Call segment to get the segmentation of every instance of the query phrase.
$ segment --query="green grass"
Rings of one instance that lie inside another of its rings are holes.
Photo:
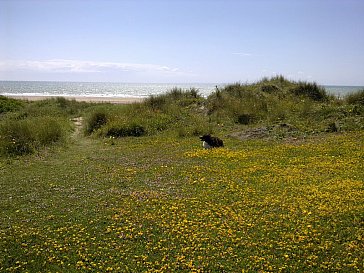
[[[363,109],[361,105],[331,98],[323,102],[302,96],[293,96],[291,90],[296,85],[280,77],[247,86],[238,84],[216,92],[206,99],[200,98],[192,89],[185,93],[176,89],[160,97],[154,97],[141,104],[125,105],[104,105],[81,104],[61,99],[22,104],[2,114],[0,120],[2,141],[12,134],[10,143],[24,139],[25,144],[31,143],[32,153],[3,153],[0,160],[0,272],[363,272],[364,230],[364,144]],[[211,131],[223,138],[225,148],[203,150],[197,134]],[[265,138],[240,140],[226,136],[233,132],[241,132],[261,128],[273,128]],[[70,120],[80,116],[84,117],[83,125],[87,135]],[[242,114],[254,114],[249,122],[237,119]],[[256,112],[252,111],[252,104],[256,103]],[[291,133],[284,128],[296,128]],[[9,128],[18,133],[10,134]],[[143,134],[136,133],[141,127]],[[120,132],[114,136],[109,132]]]
[[[82,138],[72,146],[43,156],[26,156],[23,160],[5,159],[1,161],[1,193],[0,268],[2,272],[176,272],[239,272],[243,270],[249,272],[326,272],[330,271],[359,272],[363,269],[363,218],[364,212],[363,177],[364,133],[328,134],[327,135],[294,142],[249,141],[225,140],[226,149],[202,150],[198,138],[178,139],[161,135],[148,137],[101,140]]]
[[[12,99],[2,96],[0,96],[0,114],[8,112],[16,111],[22,108],[24,104],[20,101],[18,100]]]
[[[347,95],[345,98],[346,102],[349,104],[353,104],[362,105],[363,107],[364,103],[364,89],[362,89],[358,91]]]

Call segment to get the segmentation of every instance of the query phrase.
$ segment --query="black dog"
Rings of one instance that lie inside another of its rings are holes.
[[[209,134],[207,134],[200,137],[200,140],[203,141],[203,147],[207,149],[212,148],[219,147],[223,147],[224,145],[222,140],[216,137],[213,137]]]

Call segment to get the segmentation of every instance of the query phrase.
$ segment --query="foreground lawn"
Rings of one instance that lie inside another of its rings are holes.
[[[101,140],[81,138],[69,147],[41,156],[32,155],[17,159],[0,159],[0,272],[273,272],[363,272],[364,248],[364,132],[342,134],[329,134],[304,140],[294,140],[287,142],[226,140],[226,149],[203,150],[197,138],[167,138],[163,136]]]

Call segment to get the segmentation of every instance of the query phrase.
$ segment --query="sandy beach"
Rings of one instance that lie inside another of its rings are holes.
[[[132,97],[128,98],[116,97],[95,97],[89,96],[91,97],[85,96],[66,96],[68,97],[63,97],[69,100],[75,100],[81,102],[102,103],[124,104],[128,104],[135,103],[143,101],[143,98]],[[13,96],[8,96],[6,97],[17,99],[32,101],[37,101],[44,100],[52,98],[56,98],[60,96],[17,96],[11,95]]]

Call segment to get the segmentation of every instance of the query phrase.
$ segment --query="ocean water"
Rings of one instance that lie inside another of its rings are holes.
[[[328,93],[334,95],[338,97],[342,97],[348,94],[364,89],[364,86],[338,86],[326,85],[322,87],[324,87]]]
[[[154,83],[150,84],[134,83],[120,83],[98,82],[56,82],[34,81],[0,81],[0,95],[19,96],[61,96],[66,97],[77,96],[125,98],[131,97],[142,98],[154,95],[165,93],[176,87],[184,89],[194,88],[198,89],[200,94],[206,97],[216,90],[216,85],[220,88],[224,86],[224,84],[209,83],[201,83],[181,84],[177,83],[173,84],[162,84]],[[345,96],[347,94],[364,88],[363,86],[322,86],[331,94],[341,97]]]
[[[61,96],[65,97],[74,96],[104,97],[125,98],[131,97],[144,98],[152,95],[156,95],[168,92],[175,87],[186,89],[194,88],[198,89],[200,94],[204,96],[207,96],[213,92],[217,86],[221,87],[221,84],[208,84],[204,83],[182,84],[162,84],[154,83],[150,84],[136,83],[121,83],[99,82],[48,82],[26,81],[0,81],[0,95],[25,96]]]

